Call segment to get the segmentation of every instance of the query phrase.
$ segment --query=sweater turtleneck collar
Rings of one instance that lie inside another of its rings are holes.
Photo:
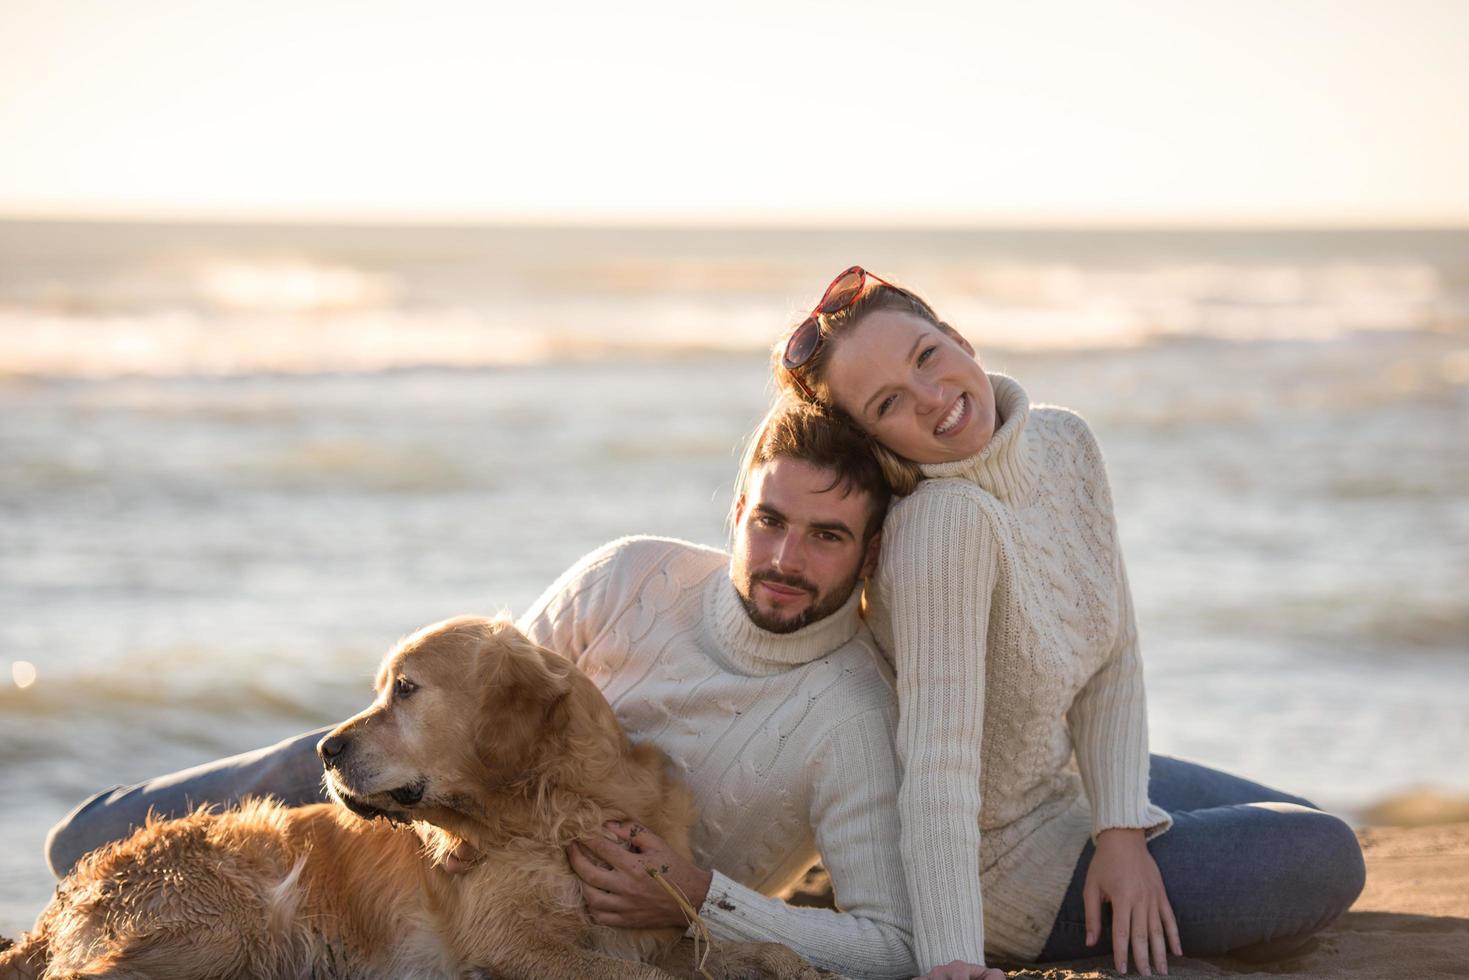
[[[701,630],[707,652],[730,670],[750,676],[776,674],[824,657],[851,640],[860,628],[859,606],[862,589],[857,587],[843,606],[830,615],[790,633],[780,634],[762,629],[751,620],[733,582],[727,574],[715,574],[707,583],[703,597],[704,615]]]
[[[1028,498],[1034,490],[1034,464],[1031,458],[1029,442],[1022,437],[1030,411],[1030,401],[1025,391],[1015,380],[992,372],[989,376],[994,393],[996,412],[1000,424],[987,445],[979,453],[963,459],[947,462],[921,465],[920,469],[926,478],[956,477],[968,479],[1001,501],[1017,503]]]

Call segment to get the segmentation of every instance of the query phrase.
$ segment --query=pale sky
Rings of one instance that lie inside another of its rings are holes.
[[[1469,0],[1184,0],[866,3],[855,0],[540,2],[312,2],[308,0],[0,0],[0,215],[455,220],[883,222],[1469,224]]]

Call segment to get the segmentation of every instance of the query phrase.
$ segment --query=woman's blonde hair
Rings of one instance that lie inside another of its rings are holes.
[[[904,288],[886,283],[874,282],[850,305],[834,313],[816,315],[820,339],[812,356],[799,368],[792,370],[784,367],[783,356],[790,335],[797,327],[793,327],[782,336],[772,351],[772,367],[776,382],[785,396],[816,406],[861,431],[858,423],[834,403],[827,381],[833,340],[850,332],[871,312],[886,310],[912,314],[955,336],[956,332],[921,298]],[[895,495],[904,496],[913,492],[923,475],[917,464],[891,451],[870,436],[865,436],[871,444],[872,451]]]

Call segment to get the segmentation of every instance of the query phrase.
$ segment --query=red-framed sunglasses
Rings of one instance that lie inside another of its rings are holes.
[[[859,266],[852,266],[833,279],[812,311],[791,334],[783,352],[781,363],[809,399],[815,399],[813,394],[796,372],[810,361],[820,348],[823,340],[818,317],[837,313],[853,304],[862,293],[869,278],[891,288],[899,288]]]

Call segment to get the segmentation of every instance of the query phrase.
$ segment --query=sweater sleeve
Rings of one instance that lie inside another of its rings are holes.
[[[999,573],[1000,551],[974,487],[955,481],[930,481],[900,504],[886,525],[880,574],[883,599],[889,611],[900,714],[896,744],[903,775],[898,796],[902,855],[912,909],[916,960],[923,972],[955,959],[984,964],[983,908],[980,881],[980,777],[985,688],[985,656],[992,598]]]
[[[1113,564],[1117,585],[1117,636],[1105,661],[1081,690],[1066,713],[1078,767],[1091,808],[1093,837],[1105,829],[1144,829],[1150,838],[1168,830],[1173,821],[1167,812],[1151,804],[1148,793],[1150,765],[1146,703],[1134,608],[1117,530],[1113,502],[1102,453],[1091,429],[1077,418],[1080,456],[1095,519],[1111,525]]]
[[[819,851],[841,911],[793,906],[737,883],[717,870],[701,913],[714,936],[721,940],[783,943],[819,967],[853,978],[908,978],[916,975],[900,857],[892,842],[897,838],[898,824],[894,803],[897,787],[897,765],[893,754],[891,709],[873,709],[846,720],[821,740],[820,754],[812,766],[811,819]]]
[[[1119,548],[1115,562],[1118,585],[1118,636],[1109,657],[1082,689],[1067,714],[1079,770],[1091,808],[1093,837],[1103,830],[1117,828],[1144,829],[1149,839],[1166,831],[1173,824],[1170,814],[1150,802],[1148,793],[1150,762],[1145,693],[1134,611],[1125,568]]]

